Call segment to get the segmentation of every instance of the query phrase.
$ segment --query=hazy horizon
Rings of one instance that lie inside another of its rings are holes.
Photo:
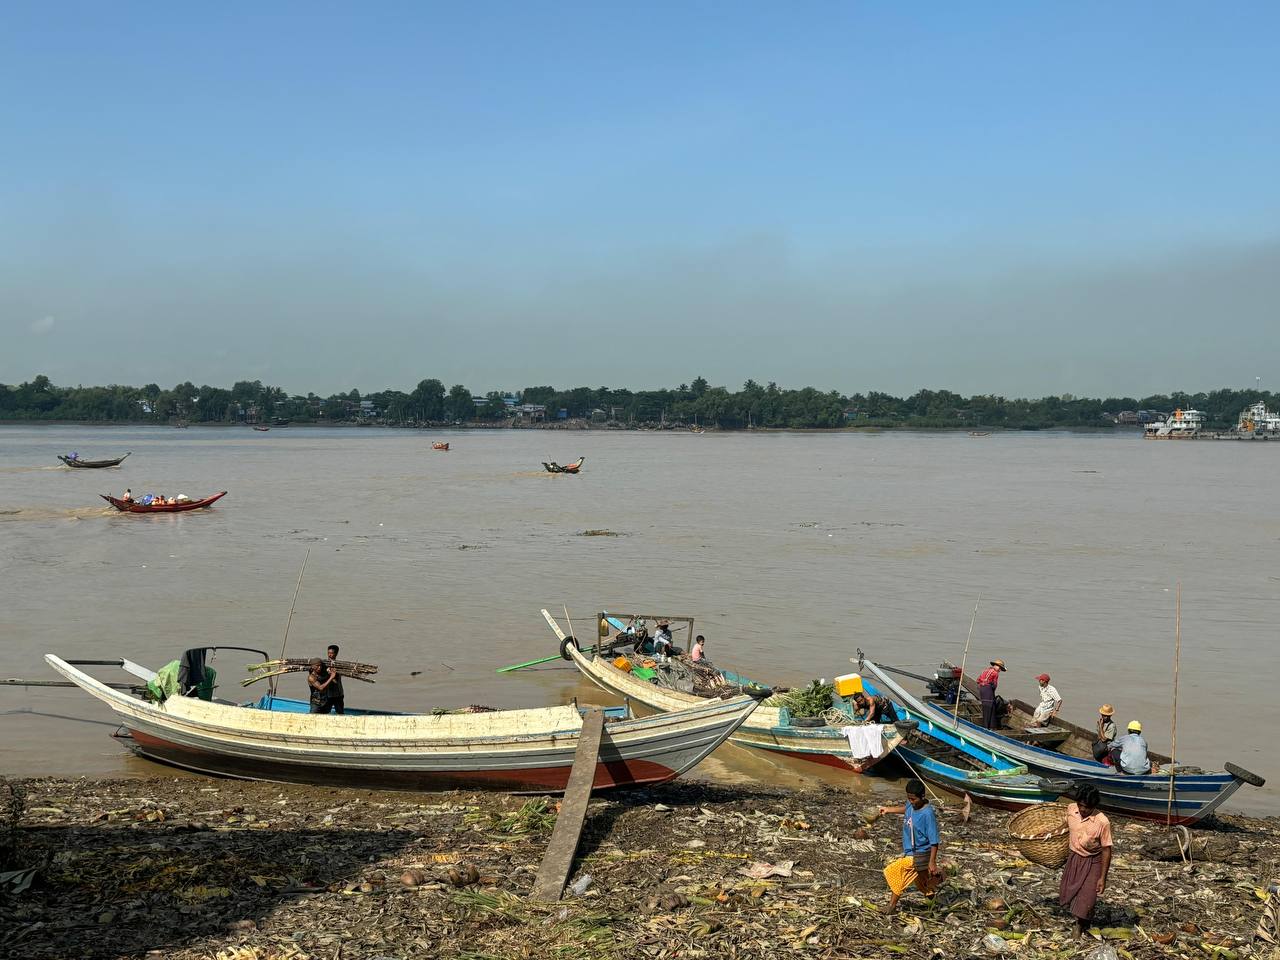
[[[1276,384],[1264,360],[1280,351],[1280,190],[1275,173],[1280,137],[1272,47],[1280,8],[1257,2],[1220,12],[1189,4],[881,8],[810,4],[795,8],[498,4],[476,10],[391,2],[363,11],[283,3],[266,8],[164,9],[15,5],[0,41],[0,130],[7,144],[0,181],[0,382],[15,384],[43,373],[60,385],[262,381],[294,393],[410,389],[426,376],[480,390],[536,386],[674,387],[699,375],[735,389],[745,381],[905,396],[923,388],[1017,396],[1130,396]]]

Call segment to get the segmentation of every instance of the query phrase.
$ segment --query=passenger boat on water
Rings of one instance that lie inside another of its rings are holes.
[[[1260,401],[1245,409],[1240,415],[1236,429],[1236,433],[1240,438],[1259,439],[1280,439],[1280,415],[1269,410],[1264,402]]]
[[[1149,423],[1144,429],[1144,438],[1161,440],[1172,439],[1193,439],[1199,436],[1204,426],[1205,416],[1203,412],[1193,409],[1177,409],[1166,420]]]
[[[549,473],[562,474],[577,474],[585,461],[585,457],[580,457],[577,461],[564,465],[560,465],[554,461],[550,462],[543,462],[543,466]]]
[[[441,442],[437,441],[432,443],[432,450],[447,451],[450,449],[449,442]]]
[[[1185,764],[1173,765],[1167,756],[1148,754],[1158,765],[1158,771],[1144,776],[1126,775],[1092,758],[1092,734],[1083,728],[1064,724],[1069,735],[1058,742],[1060,752],[1040,743],[989,730],[963,715],[954,720],[954,708],[917,699],[890,676],[894,668],[879,666],[859,655],[860,670],[870,673],[895,701],[901,703],[915,715],[929,715],[937,728],[965,737],[973,743],[1023,764],[1047,791],[1060,793],[1087,784],[1099,789],[1102,808],[1109,812],[1174,824],[1192,824],[1215,812],[1241,785],[1263,786],[1266,780],[1232,763],[1224,764],[1224,773],[1213,773]]]
[[[135,500],[126,500],[108,495],[99,495],[118,510],[122,512],[135,513],[163,513],[184,512],[208,507],[226,495],[228,491],[221,492],[199,500],[182,499],[168,500],[164,503],[146,503]]]
[[[57,459],[63,462],[66,466],[74,468],[88,468],[92,469],[118,466],[132,453],[128,452],[120,458],[92,461],[80,459],[76,454],[68,456],[58,455]]]
[[[192,695],[201,685],[184,681],[160,702],[136,698],[110,687],[78,668],[103,661],[70,661],[48,654],[44,659],[54,670],[112,709],[126,731],[127,744],[139,755],[155,761],[211,775],[269,781],[376,788],[434,790],[479,788],[516,792],[562,792],[567,786],[583,724],[583,712],[575,705],[531,709],[421,715],[349,710],[342,716],[309,714],[306,703],[267,695],[256,701],[237,703],[212,699],[212,682],[203,684],[211,699]],[[666,782],[688,771],[731,735],[755,710],[759,700],[746,694],[728,700],[702,701],[686,710],[641,718],[616,710],[607,715],[594,776],[594,789],[632,787]],[[111,662],[150,684],[157,673],[124,659]]]

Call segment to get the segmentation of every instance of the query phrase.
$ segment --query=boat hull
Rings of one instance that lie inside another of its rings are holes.
[[[127,453],[120,458],[97,461],[88,461],[77,459],[73,459],[60,455],[57,458],[67,466],[72,468],[89,469],[96,469],[114,467],[119,465],[132,453]]]
[[[582,717],[574,706],[460,715],[373,714],[345,716],[300,714],[174,697],[161,704],[144,703],[112,689],[50,654],[49,665],[111,708],[131,736],[134,752],[159,762],[214,775],[282,782],[425,790],[476,788],[520,792],[562,792],[573,767]],[[704,704],[697,709],[606,724],[593,781],[596,790],[661,783],[688,771],[721,743],[755,710],[756,700],[744,697]]]
[[[1068,756],[1049,749],[1003,736],[962,717],[957,722],[947,710],[935,704],[926,704],[913,698],[873,663],[864,660],[862,668],[877,678],[896,700],[904,700],[910,708],[930,718],[937,726],[1025,765],[1029,774],[1039,778],[1050,792],[1062,792],[1071,787],[1090,785],[1099,789],[1102,809],[1112,813],[1171,824],[1193,824],[1211,814],[1230,798],[1244,782],[1227,773],[1132,776],[1117,774],[1113,768],[1097,762]]]
[[[228,491],[223,491],[209,497],[197,500],[159,505],[146,505],[131,501],[126,501],[107,495],[99,495],[119,511],[130,513],[169,513],[184,512],[201,509],[208,507],[226,495]]]
[[[780,709],[762,706],[729,738],[735,745],[861,773],[870,773],[892,754],[892,744],[897,742],[896,736],[879,758],[854,759],[847,738],[835,727],[801,728],[783,724]],[[610,660],[581,651],[571,643],[564,647],[571,660],[583,675],[598,687],[618,698],[636,701],[655,711],[666,712],[685,709],[709,702],[704,698],[645,682],[614,666]],[[544,611],[544,615],[562,642],[567,638],[552,617]]]

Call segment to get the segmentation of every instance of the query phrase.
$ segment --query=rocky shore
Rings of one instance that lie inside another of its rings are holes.
[[[182,960],[384,960],[395,958],[775,958],[780,956],[949,958],[974,956],[1063,957],[1188,958],[1276,958],[1280,951],[1255,933],[1275,915],[1271,886],[1280,876],[1280,821],[1224,816],[1213,828],[1193,831],[1187,856],[1165,827],[1115,819],[1115,860],[1092,940],[1073,942],[1070,920],[1056,904],[1058,873],[1027,863],[1008,838],[1006,814],[976,808],[967,822],[959,803],[941,807],[946,884],[934,901],[908,892],[896,917],[881,913],[887,896],[880,869],[899,851],[899,817],[873,818],[874,808],[840,790],[800,792],[685,783],[593,800],[567,897],[554,906],[526,901],[555,817],[555,799],[460,793],[413,795],[182,778],[132,780],[39,779],[0,786],[0,956],[31,959],[172,957]]]

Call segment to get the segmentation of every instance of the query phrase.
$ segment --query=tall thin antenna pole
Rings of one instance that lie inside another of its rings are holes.
[[[961,673],[956,694],[956,699],[953,714],[953,724],[958,723],[958,713],[961,694],[963,690],[963,681],[971,639],[981,598],[979,594],[974,608],[962,658]]]
[[[284,661],[292,618],[309,558],[310,548],[308,548],[304,557],[304,561],[298,579],[285,630],[279,660]],[[278,680],[278,676],[271,679],[270,695],[274,697]]]
[[[1181,592],[1181,584],[1178,580],[1175,595],[1175,650],[1173,680],[1173,695],[1171,744],[1167,822],[1172,825],[1175,794],[1176,764],[1176,731],[1180,660],[1181,626],[1180,606]]]

